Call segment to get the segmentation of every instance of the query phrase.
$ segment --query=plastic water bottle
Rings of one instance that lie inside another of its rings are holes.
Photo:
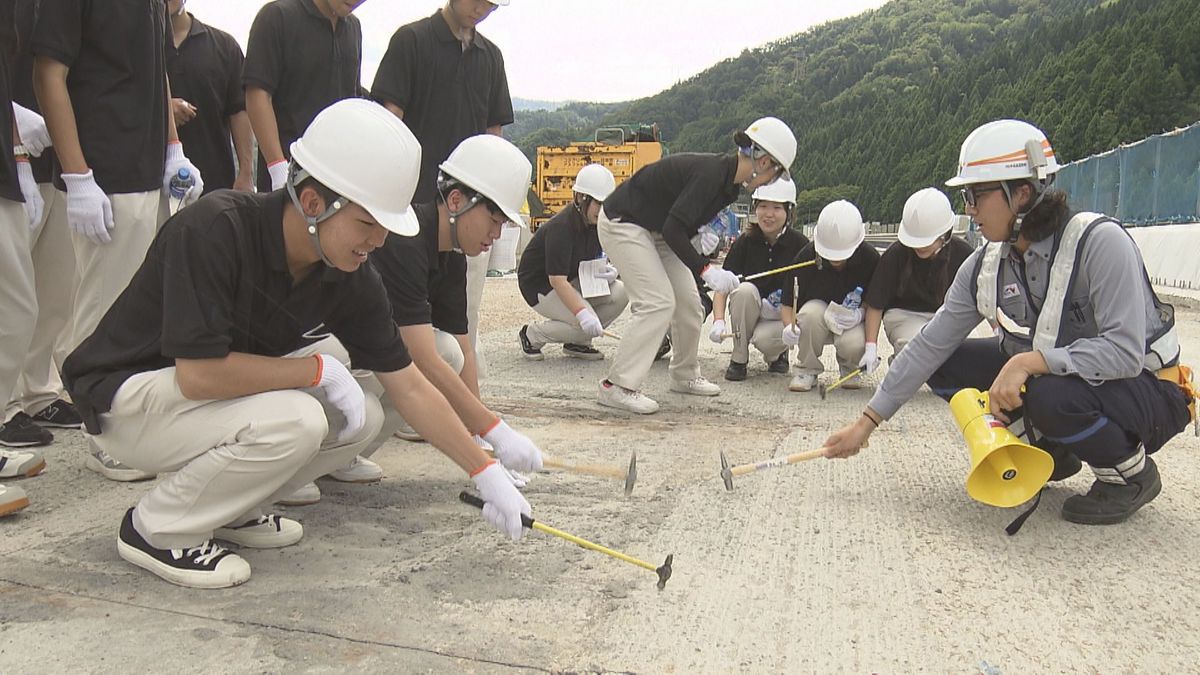
[[[842,304],[845,308],[852,310],[860,308],[862,301],[862,295],[863,291],[862,287],[855,287],[854,290],[847,294]]]
[[[177,200],[182,200],[195,185],[195,180],[188,168],[182,166],[171,179],[169,183],[169,193],[171,197]]]

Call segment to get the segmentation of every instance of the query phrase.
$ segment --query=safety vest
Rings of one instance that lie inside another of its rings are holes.
[[[1090,304],[1082,308],[1069,306],[1077,278],[1076,268],[1080,266],[1087,239],[1096,226],[1104,222],[1121,223],[1102,214],[1082,212],[1072,217],[1057,237],[1051,260],[1050,276],[1044,303],[1032,326],[1032,349],[1042,351],[1071,344],[1076,339],[1097,337],[1094,311]],[[1142,271],[1155,307],[1156,325],[1147,326],[1144,367],[1154,372],[1176,363],[1181,352],[1175,326],[1173,306],[1160,300],[1154,292],[1143,263]],[[996,319],[1000,299],[998,283],[1001,262],[1009,246],[1004,243],[987,243],[977,270],[976,304],[981,315],[990,320]],[[1068,312],[1082,314],[1080,321],[1063,323],[1062,318]],[[1004,329],[1006,338],[1026,343],[1030,342]]]

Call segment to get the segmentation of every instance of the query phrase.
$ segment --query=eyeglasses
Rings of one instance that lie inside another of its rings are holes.
[[[960,192],[966,205],[973,208],[976,206],[978,198],[983,194],[1004,189],[999,185],[987,188],[981,188],[970,186],[961,189]]]

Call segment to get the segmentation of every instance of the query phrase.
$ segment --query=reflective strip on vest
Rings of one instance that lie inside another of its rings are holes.
[[[976,294],[977,308],[981,316],[990,321],[996,320],[998,307],[998,275],[1000,262],[1006,247],[1006,243],[994,243],[990,242],[985,245],[985,250],[982,256],[982,263],[977,279],[977,289]]]

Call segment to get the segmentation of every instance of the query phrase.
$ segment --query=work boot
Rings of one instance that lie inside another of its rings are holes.
[[[1161,492],[1161,480],[1155,463],[1140,448],[1138,452],[1114,468],[1092,467],[1097,477],[1087,494],[1073,496],[1067,499],[1062,506],[1062,517],[1069,522],[1092,525],[1115,524],[1126,520],[1144,505],[1153,500]]]
[[[788,352],[784,351],[773,361],[768,364],[768,372],[776,374],[787,374],[789,370],[789,361]]]
[[[724,374],[724,379],[731,381],[744,381],[747,377],[747,364],[738,362],[731,360]]]

